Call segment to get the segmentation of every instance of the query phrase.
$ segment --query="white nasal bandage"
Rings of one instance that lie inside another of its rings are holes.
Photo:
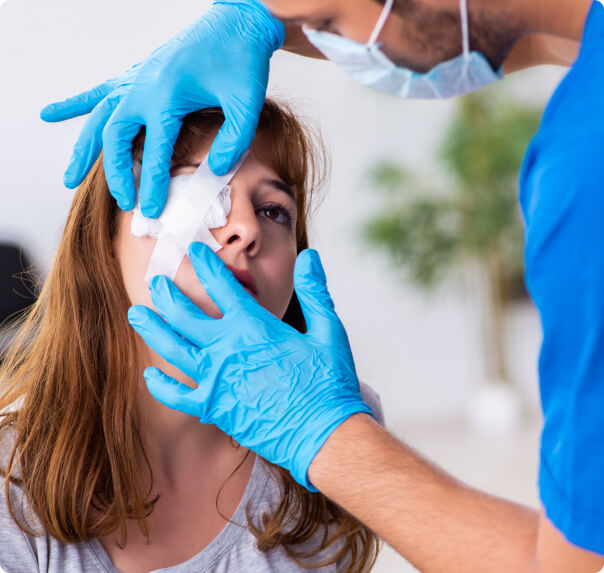
[[[155,275],[164,275],[173,279],[192,242],[204,242],[216,252],[223,248],[211,234],[210,229],[224,227],[231,208],[230,189],[229,184],[248,155],[244,154],[234,168],[225,175],[218,177],[210,171],[206,158],[194,173],[174,176],[170,181],[166,205],[161,215],[156,220],[144,217],[140,209],[140,203],[135,207],[131,223],[131,234],[135,236],[150,236],[158,239],[153,251],[145,277],[147,284]],[[135,163],[134,172],[137,189],[140,181],[140,163]]]

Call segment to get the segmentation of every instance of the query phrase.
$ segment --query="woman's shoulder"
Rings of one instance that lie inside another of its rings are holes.
[[[24,532],[15,521],[15,517],[23,523],[30,523],[25,519],[29,512],[22,488],[18,482],[8,481],[3,471],[0,475],[0,548],[0,570],[9,573],[20,571],[35,571],[39,569],[36,555],[39,551],[35,539]]]
[[[14,445],[14,430],[9,426],[5,426],[0,431],[0,546],[2,550],[0,554],[0,569],[10,573],[14,571],[38,571],[38,563],[35,556],[36,552],[31,539],[15,522],[15,517],[23,523],[29,512],[26,498],[23,493],[23,489],[18,479],[18,474],[12,479],[6,478],[6,472]]]
[[[30,507],[21,482],[19,472],[15,472],[11,479],[6,479],[6,472],[15,443],[15,430],[9,426],[0,430],[0,572],[14,573],[43,571],[47,573],[57,573],[65,571],[98,571],[97,567],[92,564],[89,551],[82,545],[66,545],[47,535],[42,529],[39,521]],[[30,530],[30,535],[18,525],[17,521]]]
[[[69,544],[63,543],[47,535],[41,528],[38,520],[29,506],[21,484],[17,481],[6,481],[3,473],[0,478],[0,573],[42,572],[49,573],[61,573],[65,571],[100,572],[98,562],[88,544]],[[31,534],[26,533],[16,522],[14,518],[31,530]],[[8,501],[10,498],[10,510]]]

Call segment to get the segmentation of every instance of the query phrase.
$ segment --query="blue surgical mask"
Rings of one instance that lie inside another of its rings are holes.
[[[460,0],[463,48],[463,53],[459,56],[437,65],[426,73],[419,73],[396,65],[383,53],[377,40],[391,11],[394,0],[386,0],[384,8],[367,44],[361,44],[339,35],[303,27],[308,40],[328,58],[356,80],[363,84],[378,90],[401,98],[416,99],[425,99],[448,98],[469,93],[480,89],[503,78],[503,70],[494,71],[489,63],[481,53],[470,50],[467,0]]]

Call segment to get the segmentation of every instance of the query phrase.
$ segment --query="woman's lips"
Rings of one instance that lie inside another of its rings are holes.
[[[228,265],[226,265],[228,269],[232,272],[236,279],[250,292],[254,295],[257,295],[257,288],[255,280],[251,272],[247,270],[243,269],[237,269]]]

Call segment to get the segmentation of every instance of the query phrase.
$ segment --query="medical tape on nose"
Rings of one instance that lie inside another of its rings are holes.
[[[133,236],[148,236],[158,238],[151,256],[145,277],[147,284],[155,275],[165,275],[173,280],[192,242],[203,242],[212,248],[217,253],[222,247],[209,230],[225,226],[231,205],[229,184],[247,157],[247,152],[225,176],[215,176],[208,167],[207,157],[193,174],[178,175],[170,179],[167,200],[162,214],[156,219],[144,218],[140,209],[140,202],[134,209],[130,231]],[[138,189],[140,179],[141,163],[135,163],[133,171]]]

